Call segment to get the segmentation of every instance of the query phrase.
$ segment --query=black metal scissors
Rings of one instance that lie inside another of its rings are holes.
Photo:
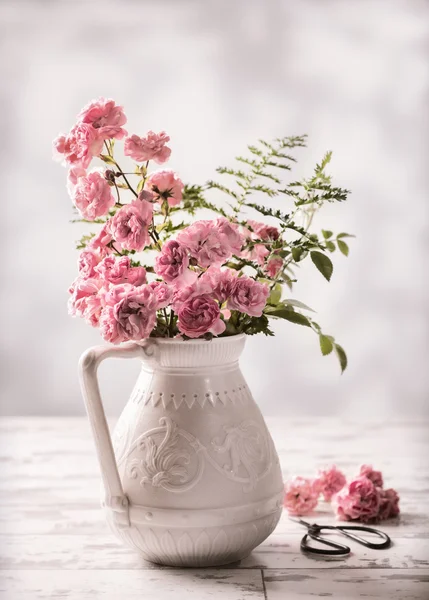
[[[363,526],[358,526],[338,525],[340,526],[312,524],[300,519],[291,519],[292,521],[297,522],[309,529],[303,537],[300,546],[302,552],[306,553],[323,555],[328,556],[345,556],[351,553],[351,549],[346,545],[331,541],[320,535],[324,530],[331,531],[341,534],[368,548],[375,549],[385,549],[391,546],[391,539],[386,533],[374,528]],[[366,532],[377,536],[384,541],[375,543],[352,532]],[[323,545],[333,549],[318,548],[310,545],[309,540],[313,540]]]

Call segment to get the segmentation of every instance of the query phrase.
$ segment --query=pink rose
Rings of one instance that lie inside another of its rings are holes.
[[[197,274],[189,269],[189,260],[187,251],[180,243],[175,240],[169,240],[163,244],[161,252],[155,257],[155,272],[168,283],[172,283],[176,286],[190,285],[197,278]]]
[[[269,295],[269,289],[267,285],[258,282],[248,277],[244,276],[237,279],[237,283],[231,296],[228,300],[227,307],[232,310],[237,310],[240,312],[245,313],[251,316],[260,317],[266,304],[267,299]]]
[[[142,267],[131,267],[131,260],[128,256],[116,257],[109,255],[102,260],[95,268],[95,270],[101,277],[105,281],[115,285],[127,282],[135,286],[139,286],[146,282],[146,270]]]
[[[232,254],[232,250],[226,237],[220,233],[213,221],[205,220],[200,220],[180,231],[176,238],[188,251],[201,267],[219,266],[228,260]]]
[[[54,142],[54,148],[56,152],[64,156],[65,161],[69,164],[86,169],[89,165],[93,157],[101,153],[103,145],[103,140],[93,127],[85,123],[77,123],[66,136],[59,136]]]
[[[238,279],[237,273],[231,269],[226,268],[221,270],[217,267],[210,267],[200,278],[200,282],[203,283],[208,282],[210,286],[212,296],[222,304],[228,300],[234,292]]]
[[[280,235],[279,231],[276,227],[267,225],[263,223],[252,220],[248,220],[247,223],[250,228],[251,228],[254,235],[252,235],[253,239],[259,239],[265,241],[274,241],[278,239]]]
[[[156,306],[158,301],[154,292],[148,285],[144,285],[132,289],[127,292],[123,293],[121,299],[112,307],[109,303],[102,311],[100,319],[100,328],[102,336],[105,340],[115,344],[128,340],[140,341],[150,336],[156,322]]]
[[[67,189],[70,196],[73,199],[74,189],[79,179],[87,174],[86,169],[79,166],[75,166],[70,168],[67,175]]]
[[[380,492],[378,488],[373,484],[371,480],[364,476],[359,476],[348,484],[342,488],[342,490],[333,497],[333,504],[339,520],[359,520],[363,522],[367,522],[377,518],[381,501]]]
[[[83,317],[87,322],[93,326],[98,325],[101,312],[104,305],[103,298],[103,293],[102,282],[95,278],[91,278],[85,279],[81,278],[77,278],[70,288],[71,297],[68,303],[69,315],[74,316]]]
[[[150,242],[150,238],[148,229],[152,221],[153,207],[149,202],[139,200],[135,200],[129,204],[123,206],[112,218],[110,222],[110,231],[114,238],[124,249],[129,250],[142,251]]]
[[[64,134],[60,134],[52,141],[53,147],[53,158],[56,160],[62,160],[65,152],[66,146],[66,135]]]
[[[87,279],[93,277],[97,277],[95,270],[95,266],[96,267],[100,261],[100,256],[94,251],[90,249],[85,249],[80,253],[78,261],[78,267],[81,278]]]
[[[87,248],[97,250],[103,257],[113,252],[111,248],[108,246],[113,240],[112,236],[109,230],[110,226],[110,221],[106,222],[98,234],[92,238],[88,244]]]
[[[315,482],[317,488],[324,498],[325,502],[330,502],[333,496],[343,488],[346,483],[346,478],[342,472],[334,465],[324,470],[319,470],[318,476]]]
[[[111,286],[108,291],[105,292],[104,297],[104,301],[107,306],[113,307],[117,304],[135,289],[134,285],[127,283],[124,283]]]
[[[220,311],[219,306],[209,295],[203,295],[189,299],[181,305],[178,311],[178,327],[181,333],[190,338],[198,338],[207,333],[211,333],[214,335],[220,335],[225,329],[225,324],[220,317]]]
[[[389,489],[385,490],[380,490],[380,496],[381,498],[379,511],[378,516],[378,520],[384,520],[397,517],[400,513],[399,504],[399,497],[397,493],[394,489]]]
[[[312,481],[308,479],[300,477],[295,477],[287,482],[284,489],[284,506],[290,515],[301,516],[312,512],[318,503],[318,492],[315,488]]]
[[[383,477],[381,472],[373,470],[372,465],[361,465],[359,475],[364,476],[372,481],[376,487],[383,488]]]
[[[77,182],[73,192],[73,201],[83,217],[88,220],[93,220],[99,217],[105,216],[115,204],[115,200],[111,192],[111,188],[103,176],[99,171],[93,171],[84,176],[80,177]]]
[[[265,267],[265,271],[269,277],[274,278],[276,277],[281,270],[283,266],[283,259],[280,257],[275,255],[268,259],[268,260]]]
[[[163,131],[157,134],[150,130],[146,135],[146,137],[140,137],[136,135],[132,135],[125,140],[124,145],[124,154],[131,157],[134,160],[138,162],[145,162],[153,159],[157,164],[162,164],[166,162],[170,156],[172,150],[165,144],[170,141],[170,137]]]
[[[148,284],[155,294],[157,299],[157,309],[162,309],[167,307],[170,303],[173,297],[173,288],[167,285],[165,282],[155,281]]]
[[[221,238],[226,245],[229,245],[232,254],[239,255],[242,247],[245,241],[244,236],[240,232],[239,226],[237,224],[233,223],[226,218],[222,217],[215,220],[214,223],[215,227],[219,233]]]
[[[241,254],[242,257],[255,262],[260,266],[264,266],[266,257],[270,254],[270,250],[266,246],[262,244],[256,244],[251,248],[243,251]]]
[[[122,139],[127,132],[122,127],[127,121],[126,117],[123,111],[123,107],[116,105],[114,101],[110,99],[101,98],[94,100],[84,107],[78,116],[78,121],[92,126],[102,140],[115,138]]]
[[[134,267],[130,267],[127,273],[126,281],[135,286],[140,286],[146,282],[146,269],[142,266],[136,266]]]
[[[179,287],[175,286],[172,301],[172,309],[177,313],[183,303],[188,301],[193,298],[205,295],[212,295],[213,289],[211,282],[206,278],[204,279],[201,277],[189,285]]]
[[[175,172],[171,170],[159,170],[150,174],[145,183],[145,189],[154,193],[155,195],[155,199],[161,203],[166,199],[171,207],[179,204],[182,199],[182,194],[184,187],[183,183]]]

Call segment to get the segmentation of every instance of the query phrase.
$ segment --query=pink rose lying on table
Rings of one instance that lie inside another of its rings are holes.
[[[343,488],[346,484],[346,476],[334,465],[330,467],[319,471],[318,475],[315,481],[315,485],[326,502],[330,502],[333,496]]]
[[[364,476],[359,476],[347,485],[337,494],[333,497],[333,504],[337,515],[340,520],[358,520],[365,523],[374,520],[378,517],[381,501],[380,489],[375,486],[370,479]]]
[[[301,477],[295,477],[287,482],[285,485],[284,506],[290,515],[297,516],[302,516],[312,512],[318,503],[318,498],[319,494],[317,489],[314,485],[312,480]]]
[[[399,504],[399,497],[396,491],[390,488],[386,490],[382,489],[380,492],[381,499],[378,517],[379,520],[385,520],[397,517],[400,513]]]
[[[381,472],[373,470],[372,465],[361,465],[359,475],[366,477],[372,481],[376,487],[383,488],[383,477]]]

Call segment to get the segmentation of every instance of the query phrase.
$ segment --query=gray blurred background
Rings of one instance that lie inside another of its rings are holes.
[[[330,206],[316,219],[315,226],[356,233],[349,259],[335,254],[335,273],[329,285],[310,264],[303,268],[293,295],[318,310],[317,320],[346,348],[351,366],[342,377],[334,357],[321,357],[317,339],[310,331],[285,322],[276,325],[277,338],[250,338],[241,365],[264,414],[346,414],[352,416],[424,415],[428,404],[428,229],[427,168],[428,164],[429,4],[422,0],[284,0],[68,1],[5,1],[0,2],[1,152],[2,243],[1,350],[2,414],[84,414],[75,368],[81,351],[101,341],[97,330],[67,316],[67,288],[77,273],[74,241],[82,234],[78,226],[70,224],[71,206],[65,187],[66,170],[51,161],[51,140],[61,131],[68,131],[81,107],[96,96],[112,97],[126,108],[128,130],[142,135],[149,129],[165,129],[171,137],[172,158],[169,164],[188,182],[202,182],[257,138],[309,133],[309,149],[299,151],[300,162],[295,177],[307,174],[328,148],[335,151],[331,169],[337,183],[354,191],[348,204]],[[139,371],[137,363],[113,361],[101,366],[101,377],[108,413],[119,413]]]

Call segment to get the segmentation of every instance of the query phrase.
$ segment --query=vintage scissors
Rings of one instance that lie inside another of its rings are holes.
[[[346,556],[351,553],[351,549],[347,546],[327,539],[320,534],[324,531],[332,531],[345,536],[368,548],[375,549],[385,549],[391,546],[391,539],[386,533],[374,528],[363,526],[358,526],[338,525],[340,526],[311,524],[301,519],[290,519],[308,528],[308,531],[303,537],[300,545],[301,551],[305,553],[329,556]],[[384,541],[376,543],[355,534],[354,532],[364,532],[376,535]],[[327,547],[328,548],[318,548],[311,545],[309,540],[313,540]]]

